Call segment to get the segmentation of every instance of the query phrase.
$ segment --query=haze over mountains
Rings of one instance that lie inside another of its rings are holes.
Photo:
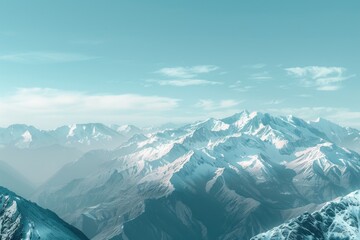
[[[74,161],[87,151],[94,149],[111,149],[116,147],[141,130],[134,126],[130,125],[126,125],[120,126],[114,125],[110,127],[99,123],[90,123],[88,124],[75,124],[68,126],[63,126],[56,129],[47,131],[38,129],[34,127],[21,124],[12,125],[6,128],[0,128],[0,160],[5,162],[14,168],[21,174],[28,179],[35,185],[39,185],[43,183],[57,171],[67,163]],[[46,172],[41,170],[46,168]],[[28,160],[31,156],[31,161]]]
[[[20,173],[6,163],[0,161],[0,182],[1,186],[6,186],[6,187],[11,189],[16,192],[20,193],[25,197],[30,197],[33,192],[36,188],[30,184],[28,180],[23,177]]]
[[[360,132],[355,129],[342,127],[323,119],[309,122],[293,116],[279,117],[264,113],[244,111],[224,119],[209,119],[180,127],[163,129],[141,129],[134,126],[106,126],[102,124],[80,124],[61,127],[52,131],[43,131],[29,126],[15,125],[0,130],[1,152],[10,151],[9,159],[24,151],[21,160],[14,160],[12,167],[19,172],[10,176],[25,176],[42,183],[31,196],[32,200],[56,213],[66,221],[81,230],[91,239],[248,239],[307,211],[311,212],[318,209],[330,200],[347,194],[360,188]],[[35,171],[28,174],[31,165],[36,167],[34,156],[41,156]],[[29,196],[22,188],[18,188],[19,193]],[[43,177],[33,177],[42,173],[46,169]]]

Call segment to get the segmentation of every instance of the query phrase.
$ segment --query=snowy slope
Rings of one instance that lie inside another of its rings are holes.
[[[320,210],[313,213],[312,214],[306,213],[265,233],[260,234],[252,238],[252,240],[276,240],[299,239],[327,240],[334,239],[341,239],[356,240],[360,239],[360,191],[355,191],[346,196],[328,203]]]
[[[26,240],[45,239],[55,239],[62,240],[66,239],[70,240],[83,239],[88,239],[80,231],[66,223],[58,217],[53,212],[41,208],[35,204],[28,201],[18,196],[14,193],[0,186],[0,239],[9,240],[17,240],[22,239]]]
[[[335,143],[324,133],[310,123],[295,117],[277,117],[264,113],[244,111],[224,119],[209,119],[191,124],[175,129],[168,129],[145,135],[137,135],[113,151],[97,152],[86,156],[60,170],[47,186],[37,193],[36,199],[40,204],[53,210],[69,222],[73,224],[93,239],[110,239],[114,237],[125,239],[180,239],[185,236],[189,239],[247,239],[285,221],[291,216],[338,197],[360,188],[360,158],[359,154]],[[80,175],[76,177],[76,171],[81,171]],[[67,179],[61,181],[55,179]]]

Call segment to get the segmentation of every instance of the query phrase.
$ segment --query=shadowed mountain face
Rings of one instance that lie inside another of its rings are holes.
[[[276,240],[299,239],[329,240],[332,239],[342,239],[357,240],[360,236],[360,191],[355,191],[344,197],[327,203],[323,208],[311,214],[305,213],[300,216],[265,233],[260,234],[252,238],[252,240]]]
[[[34,197],[40,204],[53,210],[70,223],[81,229],[89,238],[97,239],[246,239],[282,223],[286,220],[308,210],[317,209],[325,202],[360,188],[360,154],[345,147],[354,149],[359,133],[355,129],[346,141],[331,138],[331,133],[325,131],[330,127],[307,122],[295,117],[274,117],[268,114],[250,113],[245,111],[225,119],[211,119],[171,130],[166,130],[144,135],[136,135],[113,151],[92,151],[60,170]]]
[[[55,239],[62,240],[66,239],[77,240],[89,239],[77,229],[66,223],[51,211],[43,209],[35,204],[26,200],[12,192],[0,186],[0,239],[9,240],[27,239],[31,240],[40,239]]]

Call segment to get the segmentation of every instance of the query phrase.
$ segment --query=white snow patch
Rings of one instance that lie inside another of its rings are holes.
[[[27,130],[28,131],[25,131],[22,135],[23,140],[25,143],[29,143],[32,142],[32,137],[31,133]]]
[[[67,138],[72,137],[75,135],[75,131],[77,127],[77,126],[78,125],[74,124],[69,126],[70,127],[67,137]]]
[[[209,192],[212,188],[218,178],[219,177],[223,174],[224,170],[224,168],[218,168],[215,172],[215,176],[209,181],[206,184],[206,188],[205,186],[206,192]]]

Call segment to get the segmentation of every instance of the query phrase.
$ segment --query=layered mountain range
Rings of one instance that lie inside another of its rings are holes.
[[[30,181],[35,186],[41,185],[63,166],[68,163],[76,160],[89,150],[98,149],[112,149],[117,147],[135,134],[143,130],[131,125],[126,125],[120,126],[116,125],[108,126],[98,123],[91,123],[89,124],[76,124],[60,127],[54,130],[40,130],[32,126],[18,124],[10,126],[6,128],[0,128],[0,161],[5,162]],[[26,196],[27,192],[18,192]],[[46,172],[41,170],[46,168]]]
[[[360,157],[358,153],[360,144],[360,132],[354,129],[342,127],[322,119],[311,123],[292,116],[278,117],[264,113],[244,111],[233,116],[222,119],[210,119],[181,127],[148,133],[138,132],[115,149],[89,151],[77,160],[66,165],[39,189],[33,199],[43,206],[54,211],[68,222],[82,230],[90,239],[248,239],[307,211],[317,210],[326,202],[360,188]]]
[[[76,124],[59,127],[54,130],[40,130],[32,126],[18,124],[12,125],[6,128],[0,128],[0,147],[32,148],[39,148],[54,145],[58,145],[70,147],[75,147],[85,151],[98,148],[110,149],[116,147],[136,133],[141,133],[140,129],[132,125],[121,125],[123,126],[115,125],[107,126],[100,123],[90,123],[86,124]]]

